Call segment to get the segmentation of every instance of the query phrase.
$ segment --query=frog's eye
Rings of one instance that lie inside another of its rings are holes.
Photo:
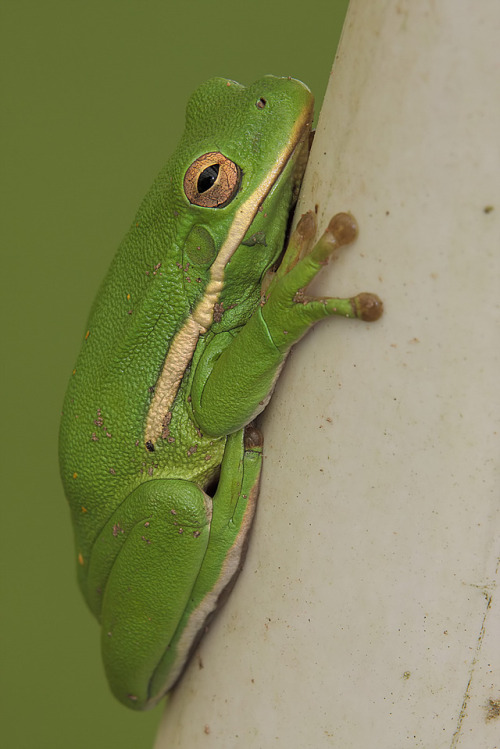
[[[227,205],[236,195],[240,186],[242,173],[239,166],[219,152],[209,152],[195,160],[187,170],[184,179],[184,190],[187,198],[192,204],[204,207],[215,208],[221,208]]]

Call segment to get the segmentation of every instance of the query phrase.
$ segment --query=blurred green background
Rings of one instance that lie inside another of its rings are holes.
[[[100,660],[98,627],[76,589],[72,532],[57,469],[58,421],[65,387],[76,357],[93,295],[143,196],[182,132],[185,102],[194,88],[209,76],[222,75],[247,84],[266,73],[299,77],[315,92],[318,112],[329,76],[348,0],[311,0],[307,3],[255,0],[250,3],[150,0],[73,1],[69,0],[3,0],[1,21],[2,121],[2,255],[4,346],[2,361],[3,472],[7,477],[1,500],[1,745],[13,749],[151,748],[162,707],[143,715],[125,710],[109,694]]]

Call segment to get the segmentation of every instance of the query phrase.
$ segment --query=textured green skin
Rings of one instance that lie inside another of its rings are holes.
[[[79,584],[91,610],[102,623],[104,662],[112,690],[119,700],[136,710],[151,707],[171,685],[168,677],[174,660],[187,658],[189,652],[179,653],[178,643],[190,613],[211,592],[243,524],[248,497],[259,482],[261,447],[245,449],[242,428],[258,411],[289,348],[313,321],[307,319],[296,334],[277,349],[259,313],[262,278],[280,253],[292,198],[291,166],[287,167],[246,233],[265,232],[266,245],[240,246],[227,267],[220,301],[225,312],[200,339],[174,401],[168,439],[160,440],[152,454],[144,448],[144,421],[170,342],[203,294],[213,256],[223,243],[240,203],[261,183],[287,141],[299,113],[312,106],[310,91],[297,81],[267,77],[247,88],[215,78],[195,91],[188,105],[185,130],[181,143],[147,195],[107,274],[91,310],[87,333],[65,399],[60,436],[61,474],[74,521]],[[182,185],[186,168],[203,153],[219,150],[239,165],[244,174],[239,194],[224,209],[203,208],[189,204]],[[217,475],[226,450],[211,521],[204,490]],[[231,357],[231,351],[255,309],[254,325]],[[242,395],[233,374],[243,370],[251,392]],[[189,234],[201,225],[208,240],[199,252],[199,233]],[[262,112],[254,104],[263,95],[269,104]],[[276,313],[277,327],[287,326],[282,311]],[[221,355],[222,366],[212,367],[214,356]]]

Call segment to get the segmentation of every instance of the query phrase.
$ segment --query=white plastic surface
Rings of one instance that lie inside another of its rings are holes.
[[[351,210],[361,224],[359,241],[324,271],[314,290],[317,294],[347,295],[362,290],[376,291],[385,301],[384,319],[374,325],[341,320],[323,322],[297,346],[287,364],[265,416],[265,464],[259,508],[245,568],[228,604],[209,631],[184,679],[167,706],[156,748],[269,748],[498,749],[500,745],[499,461],[500,67],[500,3],[496,0],[439,0],[419,3],[352,0],[332,81],[325,102],[302,197],[302,211],[318,203],[321,227],[338,210]]]

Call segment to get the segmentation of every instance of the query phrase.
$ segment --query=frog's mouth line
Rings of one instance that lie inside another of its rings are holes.
[[[292,197],[282,250],[279,256],[273,265],[274,270],[280,265],[286,250],[294,221],[295,213],[295,209],[312,145],[315,133],[316,132],[309,129],[297,144],[290,158],[294,160],[293,171],[291,176],[292,186]],[[285,170],[285,168],[275,183],[275,187]]]
[[[194,353],[199,337],[207,331],[213,322],[215,306],[223,289],[225,267],[243,240],[259,208],[290,162],[295,156],[299,157],[308,138],[312,117],[312,107],[306,107],[300,114],[292,130],[288,141],[265,178],[241,206],[236,213],[225,240],[210,269],[210,277],[203,296],[171,342],[161,373],[156,383],[154,395],[147,413],[144,434],[144,442],[148,451],[153,452],[155,444],[162,434],[164,421],[169,413],[186,369]]]

